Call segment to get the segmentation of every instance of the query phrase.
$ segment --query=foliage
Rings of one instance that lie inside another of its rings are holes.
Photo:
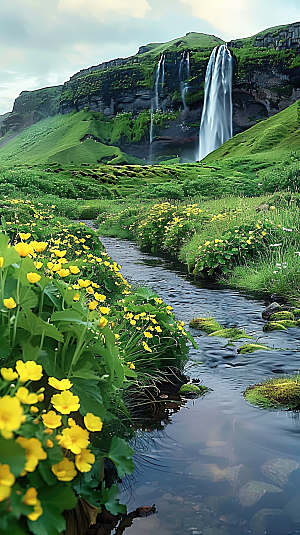
[[[132,436],[133,430],[125,394],[127,389],[141,389],[149,377],[153,380],[165,366],[180,365],[187,352],[187,339],[193,341],[181,322],[175,320],[172,310],[159,297],[145,289],[133,291],[120,273],[120,267],[107,255],[92,229],[54,217],[55,209],[20,199],[4,199],[2,203],[2,232],[0,236],[0,312],[1,334],[0,427],[2,444],[0,458],[0,525],[2,533],[10,533],[8,529],[21,529],[26,533],[57,535],[66,529],[63,511],[75,508],[78,495],[100,511],[102,503],[114,514],[126,511],[116,498],[117,487],[113,483],[133,471],[132,450],[124,439]],[[36,465],[29,465],[30,453],[24,453],[26,440],[34,440]],[[109,484],[105,477],[105,458],[115,465],[115,474]],[[7,395],[16,406],[17,422],[7,415]],[[2,466],[6,471],[6,479],[1,476]],[[8,417],[15,423],[8,427]]]
[[[254,352],[263,350],[264,351],[270,350],[272,349],[262,344],[252,343],[246,343],[239,347],[237,351],[240,354],[249,354]]]

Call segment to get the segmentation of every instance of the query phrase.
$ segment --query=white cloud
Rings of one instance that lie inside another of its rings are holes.
[[[60,0],[57,7],[59,11],[69,11],[78,14],[78,12],[87,15],[103,20],[104,15],[114,13],[128,15],[135,18],[145,18],[147,13],[151,8],[147,0],[109,0],[109,2],[106,0]]]
[[[269,27],[282,24],[293,22],[299,19],[300,11],[293,0],[287,0],[284,5],[281,0],[180,0],[181,3],[186,4],[192,9],[193,15],[201,19],[204,19],[214,26],[217,30],[221,32],[221,36],[231,39],[242,37],[250,36]]]

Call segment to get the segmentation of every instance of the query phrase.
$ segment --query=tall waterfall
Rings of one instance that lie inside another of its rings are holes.
[[[185,96],[189,86],[190,70],[190,57],[189,53],[184,51],[180,62],[179,70],[179,74],[180,86],[182,102],[184,107],[185,110],[186,108],[186,100]]]
[[[232,73],[233,69],[232,58],[226,44],[215,47],[210,57],[206,72],[205,85],[204,105],[201,120],[199,138],[199,160],[201,160],[228,140],[233,135],[232,122]]]
[[[156,73],[154,88],[154,96],[151,100],[151,111],[150,134],[150,145],[152,144],[153,138],[153,117],[154,113],[158,110],[159,106],[159,82],[161,79],[161,88],[163,87],[164,79],[164,68],[165,58],[163,54],[162,54],[160,58],[157,66]]]

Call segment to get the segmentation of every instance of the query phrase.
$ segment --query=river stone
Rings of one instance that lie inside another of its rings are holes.
[[[239,490],[238,496],[240,504],[247,507],[252,506],[259,501],[261,497],[268,493],[275,493],[282,492],[281,489],[273,485],[267,483],[256,481],[250,481]]]
[[[210,441],[206,443],[208,447],[203,449],[200,449],[199,452],[202,455],[230,459],[232,463],[236,458],[234,454],[234,445],[231,443],[224,442],[220,441]]]
[[[266,531],[267,517],[271,515],[278,515],[283,513],[280,509],[270,509],[264,508],[257,512],[252,518],[250,522],[250,526],[252,531],[254,535],[265,535]]]
[[[252,473],[250,469],[246,467],[242,464],[238,465],[229,467],[224,470],[223,471],[225,478],[234,489],[237,489],[246,484],[250,480]]]
[[[289,475],[295,470],[299,467],[299,463],[295,461],[287,459],[271,459],[263,464],[260,468],[262,474],[266,476],[269,480],[278,485],[281,486],[285,485],[288,481]]]
[[[273,302],[267,307],[263,310],[262,314],[262,318],[268,321],[271,318],[272,314],[273,314],[282,310],[282,307],[277,302]]]
[[[223,470],[220,470],[217,465],[212,463],[210,464],[205,464],[201,462],[195,462],[187,467],[185,471],[186,474],[189,475],[200,478],[200,479],[205,480],[216,482],[217,481],[224,480]]]
[[[300,496],[297,496],[285,506],[283,512],[289,516],[293,522],[300,522]]]

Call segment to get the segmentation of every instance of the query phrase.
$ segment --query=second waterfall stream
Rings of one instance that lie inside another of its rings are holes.
[[[226,44],[215,47],[211,54],[206,72],[204,104],[202,114],[199,137],[199,161],[203,159],[210,153],[215,150],[232,137],[233,133],[232,122],[232,83],[233,59],[230,52]]]

